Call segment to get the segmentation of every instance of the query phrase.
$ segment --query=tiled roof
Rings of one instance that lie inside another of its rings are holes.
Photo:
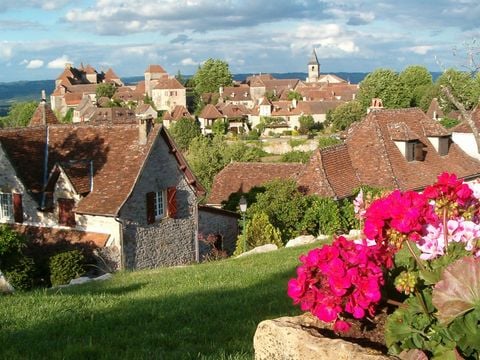
[[[25,236],[37,245],[42,245],[58,243],[63,240],[73,244],[82,244],[91,245],[95,247],[103,247],[105,246],[110,235],[106,234],[91,232],[87,232],[70,229],[62,229],[47,227],[41,227],[21,225],[16,224],[12,226],[14,230],[24,235]]]
[[[465,120],[462,120],[460,123],[451,129],[452,132],[461,133],[472,133],[472,129],[471,128]],[[479,128],[480,130],[480,109],[477,105],[472,111],[472,119],[476,125],[478,130]]]
[[[437,98],[433,98],[426,113],[427,116],[432,119],[437,118],[442,118],[444,117],[444,113],[440,106]],[[435,118],[434,116],[435,114]]]
[[[199,114],[199,118],[210,119],[215,119],[222,118],[223,116],[214,105],[210,104],[207,104],[203,109],[200,115]]]
[[[176,105],[174,109],[171,114],[172,120],[176,121],[181,119],[184,118],[193,118],[193,117],[190,113],[185,106],[181,105]]]
[[[311,115],[320,114],[327,114],[328,110],[332,110],[345,103],[344,101],[336,100],[332,100],[330,101],[299,101],[297,104],[298,111],[302,112],[304,114],[313,114]]]
[[[52,109],[48,105],[44,103],[40,103],[37,107],[32,117],[28,126],[31,126],[44,125],[43,116],[45,113],[45,118],[46,124],[58,124],[59,122],[55,114]]]
[[[105,74],[105,79],[108,80],[119,79],[118,75],[112,70],[114,69],[109,68]]]
[[[418,140],[419,136],[412,131],[404,122],[396,122],[394,123],[390,123],[387,125],[391,140],[403,141],[407,141]]]
[[[361,183],[384,188],[417,189],[422,188],[434,182],[440,173],[446,171],[452,172],[461,177],[475,176],[480,173],[480,162],[464,153],[457,144],[451,144],[447,155],[440,156],[433,146],[428,140],[425,134],[428,133],[426,124],[436,121],[429,119],[418,107],[408,109],[383,109],[372,112],[362,121],[354,124],[348,131],[346,141],[350,157]],[[417,136],[419,141],[423,143],[424,161],[407,161],[390,137],[390,126],[395,123],[403,123],[413,133]]]
[[[138,124],[113,124],[102,124],[54,125],[48,127],[49,146],[48,167],[49,174],[55,164],[76,163],[86,163],[93,159],[93,191],[79,201],[76,212],[80,213],[112,216],[116,216],[132,190],[140,171],[153,144],[160,136],[166,141],[179,166],[184,172],[188,180],[198,193],[203,193],[204,189],[196,180],[181,154],[177,151],[172,139],[161,126],[157,125],[152,128],[146,145],[139,145],[138,140]],[[28,190],[37,193],[41,192],[43,187],[43,173],[45,144],[47,131],[45,127],[0,130],[0,142],[15,169],[17,174]],[[79,179],[85,180],[85,171],[79,171]]]
[[[161,78],[163,79],[153,80],[157,83],[156,84],[153,89],[184,89],[184,86],[175,78]]]
[[[252,188],[276,179],[293,179],[300,172],[304,165],[295,163],[254,163],[256,162],[245,163],[235,162],[228,165],[215,176],[210,194],[207,203],[212,204],[220,204],[224,201],[228,200],[229,196],[233,193],[239,192],[246,193]]]
[[[145,71],[145,73],[166,73],[162,66],[158,65],[149,65]]]
[[[80,104],[84,94],[82,93],[66,93],[64,96],[65,103],[69,106],[75,106],[79,104]]]
[[[222,96],[227,100],[234,101],[251,101],[252,99],[250,95],[250,87],[248,86],[240,86],[236,87],[224,87]]]
[[[233,118],[246,117],[251,112],[244,105],[238,104],[240,105],[230,104],[224,104],[220,105],[217,105],[218,110],[225,116],[228,118]]]
[[[135,112],[136,115],[142,114],[149,110],[151,108],[153,109],[151,105],[149,104],[147,104],[143,103],[145,104],[140,104],[136,107]]]
[[[103,108],[100,107],[95,109],[95,112],[90,121],[106,122],[121,123],[136,123],[137,121],[134,111],[127,108],[119,107],[115,107],[111,108],[107,107]]]

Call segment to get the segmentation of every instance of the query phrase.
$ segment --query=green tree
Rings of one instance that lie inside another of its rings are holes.
[[[304,231],[314,235],[322,234],[331,235],[341,228],[340,213],[339,204],[334,200],[330,198],[324,198],[314,195],[307,197],[308,207],[303,217],[298,226],[298,230],[303,232]]]
[[[425,92],[433,83],[431,74],[428,69],[423,66],[417,65],[413,65],[408,67],[403,71],[399,75],[400,79],[403,83],[407,89],[408,93],[411,94],[410,105],[411,107],[419,106],[422,98]]]
[[[186,151],[189,147],[193,139],[201,135],[201,130],[199,124],[194,120],[190,118],[182,118],[177,121],[173,123],[169,130],[173,137],[176,143],[182,151]]]
[[[307,209],[308,204],[305,196],[300,193],[294,180],[275,180],[264,184],[265,192],[257,194],[257,202],[250,206],[247,210],[247,215],[250,219],[257,213],[264,212],[268,215],[270,223],[275,227],[279,229],[281,233],[283,243],[285,243],[293,237],[299,234],[297,227]]]
[[[366,107],[362,106],[364,105],[358,101],[351,101],[338,106],[331,114],[331,119],[333,127],[336,131],[341,131],[347,129],[353,122],[360,121],[366,113]]]
[[[416,105],[419,106],[426,113],[428,109],[433,99],[433,98],[442,99],[439,85],[435,83],[427,87],[424,91],[419,103]]]
[[[233,77],[229,69],[228,63],[219,59],[215,59],[209,58],[206,62],[202,64],[194,75],[195,93],[200,94],[211,92],[218,92],[220,86],[231,86],[233,82]]]
[[[234,255],[238,255],[244,252],[265,244],[274,244],[278,247],[283,247],[280,231],[271,224],[267,214],[263,212],[260,212],[253,215],[252,219],[246,223],[245,234],[240,235],[237,240],[236,249]]]
[[[65,124],[71,124],[73,120],[73,115],[74,111],[73,108],[69,108],[65,114],[66,115],[61,118],[61,122]]]
[[[299,119],[299,122],[300,126],[298,130],[300,134],[306,134],[314,127],[315,123],[313,118],[312,115],[301,115]]]
[[[212,133],[215,135],[222,136],[226,134],[228,129],[228,125],[227,120],[221,119],[216,119],[212,125]]]
[[[464,106],[466,110],[471,110],[478,102],[480,94],[480,82],[469,73],[460,71],[453,69],[448,69],[442,73],[442,75],[437,79],[436,84],[440,89],[446,87],[450,89],[452,96]],[[444,93],[440,91],[441,104],[442,108],[446,114],[453,110],[457,110],[457,108],[449,98]]]
[[[363,108],[368,108],[371,104],[371,100],[374,98],[378,98],[382,99],[384,108],[405,108],[410,106],[410,95],[405,85],[402,81],[397,73],[389,69],[377,69],[366,76],[359,86],[358,99]]]
[[[30,102],[18,102],[13,104],[10,108],[7,116],[0,118],[1,127],[24,127],[28,125],[39,103],[32,101]]]
[[[304,98],[303,97],[299,92],[294,91],[290,91],[288,94],[287,99],[290,100],[290,101],[296,99],[294,100],[300,101]]]
[[[110,99],[112,98],[115,93],[116,89],[115,85],[111,83],[102,83],[97,85],[96,90],[96,98],[97,100],[101,98],[102,97],[106,97]]]

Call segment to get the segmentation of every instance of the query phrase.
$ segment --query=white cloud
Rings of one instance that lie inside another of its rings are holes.
[[[406,48],[406,50],[407,50],[420,55],[424,55],[435,47],[431,46],[432,45],[423,45],[421,46],[415,46]]]
[[[62,55],[62,56],[51,61],[47,64],[47,67],[51,69],[62,69],[64,68],[66,63],[72,63],[71,59],[70,61],[67,55]]]
[[[191,58],[183,58],[180,63],[184,66],[195,66],[199,65],[199,63],[195,61]]]
[[[26,66],[27,69],[37,69],[43,67],[44,63],[44,61],[39,59],[29,60]]]

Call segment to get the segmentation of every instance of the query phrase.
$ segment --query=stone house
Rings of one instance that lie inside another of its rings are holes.
[[[190,113],[186,107],[184,106],[177,105],[172,112],[170,112],[166,111],[163,115],[163,120],[162,124],[168,129],[175,122],[183,118],[188,118],[193,120],[194,118]]]
[[[163,110],[171,112],[178,105],[186,107],[186,90],[184,86],[178,82],[176,78],[171,76],[159,65],[149,65],[144,74],[145,78],[145,94],[151,98],[157,110]]]
[[[185,264],[198,261],[207,250],[199,244],[199,228],[203,236],[214,233],[223,237],[223,247],[233,253],[236,236],[236,214],[214,211],[199,206],[199,200],[205,193],[165,128],[150,121],[140,121],[136,123],[80,123],[73,125],[58,124],[33,126],[19,129],[0,129],[0,223],[17,224],[31,234],[42,234],[42,241],[59,241],[51,238],[60,234],[65,241],[88,242],[97,248],[99,254],[118,268],[136,269]]]

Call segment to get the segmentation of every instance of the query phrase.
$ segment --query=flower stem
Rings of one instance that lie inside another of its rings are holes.
[[[443,228],[444,236],[445,250],[445,254],[449,253],[448,252],[448,237],[447,218],[447,209],[448,208],[444,207],[443,212]]]
[[[411,246],[410,241],[408,240],[406,240],[406,243],[409,250],[411,254],[414,258],[416,262],[421,270],[425,270],[425,268],[423,264],[416,254]]]
[[[424,312],[427,316],[431,316],[430,315],[428,311],[427,307],[423,298],[420,292],[415,288],[415,290],[414,291],[417,298],[421,305]]]
[[[408,305],[404,303],[391,299],[387,299],[386,301],[387,303],[395,306],[404,308],[408,308]]]

